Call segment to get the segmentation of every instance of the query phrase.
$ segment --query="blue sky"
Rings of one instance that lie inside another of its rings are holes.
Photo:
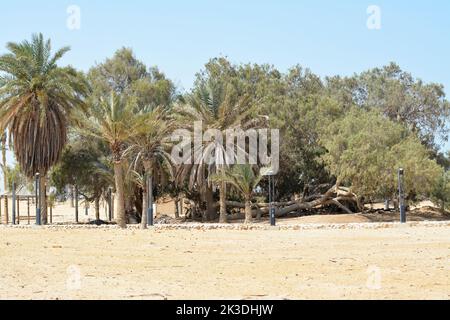
[[[450,41],[450,0],[420,1],[341,0],[337,1],[314,0],[221,0],[109,1],[104,0],[38,1],[15,0],[2,2],[0,14],[0,53],[4,52],[5,42],[27,40],[33,32],[42,32],[53,40],[54,46],[70,45],[72,49],[63,62],[84,70],[112,55],[116,49],[125,46],[133,48],[138,58],[150,65],[156,65],[181,88],[187,89],[191,87],[195,75],[211,57],[223,55],[238,63],[244,62],[270,63],[283,71],[299,63],[321,76],[338,74],[348,75],[393,61],[423,80],[443,83],[450,95]],[[381,30],[369,30],[366,25],[368,17],[367,9],[371,4],[381,7]],[[69,16],[66,11],[69,5],[77,5],[81,10],[81,30],[68,30],[66,23]]]
[[[53,40],[55,46],[70,45],[72,50],[63,61],[84,70],[110,56],[121,46],[132,47],[139,58],[150,65],[156,65],[186,90],[190,87],[195,74],[210,57],[225,55],[235,62],[268,62],[283,70],[298,63],[310,68],[319,75],[350,74],[393,61],[397,62],[405,69],[427,81],[442,82],[450,89],[450,65],[447,61],[450,54],[450,2],[446,0],[422,1],[379,1],[343,0],[337,1],[307,0],[222,0],[108,1],[104,0],[38,1],[15,0],[2,2],[0,16],[0,52],[4,52],[4,44],[9,41],[19,41],[30,37],[31,33],[42,32]],[[81,10],[81,30],[71,31],[66,26],[67,15],[66,10],[69,5],[78,5]],[[382,30],[369,30],[366,25],[368,17],[366,10],[373,3],[381,8]]]

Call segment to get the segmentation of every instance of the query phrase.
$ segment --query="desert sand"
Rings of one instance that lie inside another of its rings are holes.
[[[413,226],[397,226],[384,229],[335,229],[287,230],[172,230],[158,229],[150,230],[103,228],[94,229],[38,228],[34,227],[22,229],[0,226],[0,299],[264,299],[450,299],[450,226],[433,226],[418,225]]]

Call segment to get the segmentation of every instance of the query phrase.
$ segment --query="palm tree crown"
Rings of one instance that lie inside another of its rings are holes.
[[[255,188],[257,187],[261,180],[263,176],[260,172],[256,173],[252,165],[247,164],[245,165],[236,165],[226,170],[222,173],[213,176],[213,180],[225,182],[231,185],[239,191],[244,197],[246,201],[250,201],[254,193]]]
[[[58,68],[57,63],[62,56],[69,51],[69,47],[64,47],[52,55],[50,40],[44,41],[42,34],[32,36],[32,42],[24,41],[20,43],[8,43],[7,48],[11,52],[0,57],[0,130],[8,129],[16,158],[25,174],[30,177],[38,172],[45,175],[48,171],[59,159],[67,140],[67,130],[73,109],[84,106],[84,98],[88,91],[88,85],[76,70],[70,67]]]
[[[194,121],[202,121],[204,131],[211,129],[216,129],[224,132],[229,129],[246,129],[253,125],[254,120],[250,118],[251,112],[254,110],[248,96],[239,96],[231,85],[225,85],[210,81],[199,87],[195,93],[188,97],[188,103],[180,108],[180,112],[189,125]],[[206,181],[208,181],[207,176],[222,170],[229,166],[229,162],[235,159],[229,159],[224,145],[214,142],[205,142],[197,147],[194,151],[194,154],[200,155],[201,159],[198,160],[196,165],[186,166],[182,166],[179,176],[182,179],[187,176],[191,176],[189,182],[191,186],[197,185],[201,185]],[[205,165],[205,158],[210,156],[215,153],[216,162],[212,165]]]
[[[109,97],[103,97],[98,101],[92,103],[89,113],[88,119],[82,114],[79,113],[79,130],[82,135],[96,138],[109,144],[114,162],[121,162],[125,149],[125,143],[129,137],[136,133],[140,125],[142,125],[142,121],[139,121],[139,116],[135,111],[136,106],[132,99],[117,94],[112,92]]]

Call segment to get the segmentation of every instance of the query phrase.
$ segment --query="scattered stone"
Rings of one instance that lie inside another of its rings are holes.
[[[154,223],[158,225],[161,224],[165,225],[170,224],[176,224],[178,221],[175,219],[169,216],[165,215],[160,215],[162,216],[157,216],[154,221]]]
[[[409,222],[405,224],[397,223],[360,223],[338,224],[309,224],[281,225],[274,227],[268,225],[258,224],[251,225],[241,224],[216,224],[184,223],[180,224],[177,220],[169,217],[167,218],[162,216],[161,220],[155,221],[155,226],[147,230],[158,232],[169,230],[196,230],[200,231],[223,230],[237,230],[246,231],[259,230],[272,231],[295,230],[299,231],[306,230],[321,230],[362,229],[371,230],[395,228],[430,227],[450,227],[450,221],[436,221],[414,222]],[[88,229],[105,231],[119,229],[118,225],[112,224],[93,225],[89,224],[55,224],[51,225],[41,226],[37,227],[32,225],[0,225],[0,229],[14,229],[39,230],[41,229],[58,231],[65,230]],[[141,227],[138,225],[128,225],[127,230],[136,230]]]

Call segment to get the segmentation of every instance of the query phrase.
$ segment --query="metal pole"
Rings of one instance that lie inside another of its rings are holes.
[[[272,183],[271,192],[272,192],[271,199],[270,216],[271,226],[275,226],[276,225],[275,210],[274,202],[275,194],[275,180],[274,176],[270,176],[269,179],[272,179]]]
[[[16,223],[16,189],[15,182],[13,182],[12,185],[12,224],[15,225]]]
[[[36,175],[35,187],[36,203],[36,225],[41,225],[41,217],[40,198],[40,176],[38,172]]]
[[[148,199],[147,218],[147,222],[148,226],[152,226],[154,225],[153,208],[153,194],[152,177],[149,176],[147,179],[148,186],[147,191],[148,189]]]
[[[403,183],[404,173],[404,169],[400,168],[398,172],[398,177],[399,195],[399,199],[400,217],[401,223],[406,223],[407,221],[406,215],[406,211],[404,195],[404,188]]]

